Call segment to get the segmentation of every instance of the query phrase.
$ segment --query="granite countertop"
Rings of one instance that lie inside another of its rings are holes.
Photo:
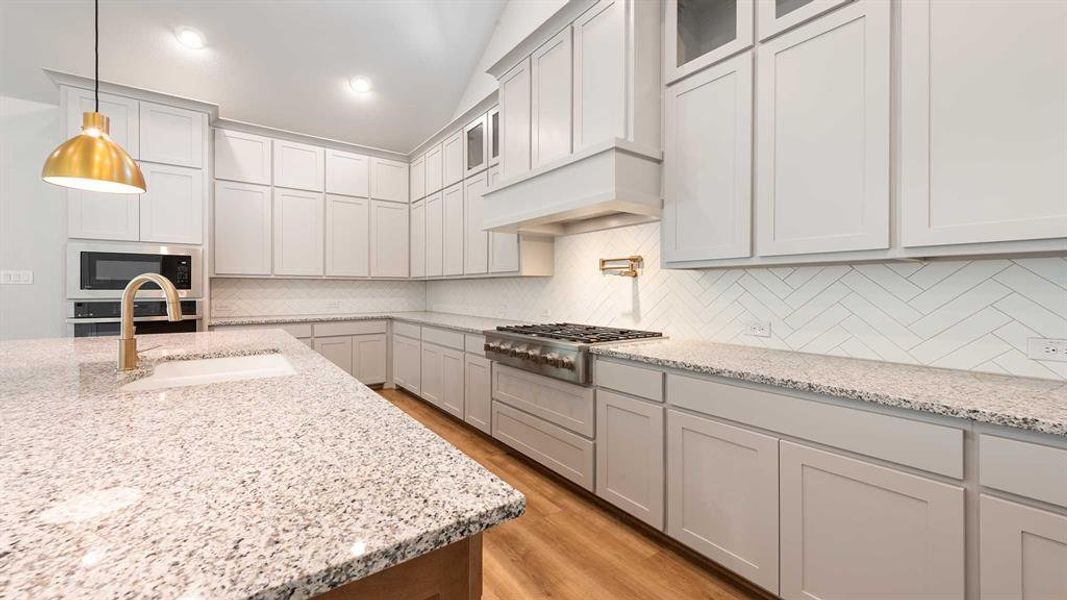
[[[715,343],[697,340],[668,339],[662,341],[593,348],[595,354],[757,383],[851,399],[1051,434],[1067,436],[1067,382],[891,363]]]
[[[117,346],[114,337],[0,342],[0,597],[290,598],[312,596],[475,534],[524,512],[525,497],[384,399],[282,331],[240,331],[139,336],[147,368],[131,377],[144,376],[158,360],[280,352],[296,369],[296,375],[133,393],[117,390],[129,377],[116,373]]]
[[[280,315],[217,317],[211,319],[209,326],[260,325],[333,321],[375,320],[390,319],[423,325],[441,327],[469,333],[481,333],[486,330],[494,329],[498,326],[516,324],[518,321],[489,317],[473,316],[449,313],[426,311],[418,311],[406,312],[395,312],[322,314],[300,315]]]

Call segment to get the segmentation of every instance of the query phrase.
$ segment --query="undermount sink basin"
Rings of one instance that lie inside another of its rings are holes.
[[[211,383],[267,378],[296,374],[295,370],[284,356],[275,353],[269,354],[190,360],[178,360],[158,363],[150,376],[123,385],[120,389],[124,391],[142,391],[199,385]]]

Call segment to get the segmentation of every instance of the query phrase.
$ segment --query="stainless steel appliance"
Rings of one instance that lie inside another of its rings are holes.
[[[203,264],[200,247],[186,246],[86,242],[67,244],[67,297],[71,299],[110,298],[119,298],[123,290],[132,278],[142,273],[155,273],[163,276],[173,282],[181,298],[202,298]],[[162,291],[154,284],[147,284],[138,297],[163,298]]]
[[[134,302],[134,323],[138,334],[193,332],[197,331],[197,323],[202,317],[200,310],[201,301],[196,300],[184,300],[180,302],[182,313],[182,320],[175,322],[168,321],[166,302],[161,300],[139,300]],[[121,301],[76,301],[72,303],[73,316],[67,319],[68,325],[72,326],[71,336],[78,337],[116,336],[120,334],[121,317]]]
[[[585,325],[570,323],[505,326],[483,332],[486,339],[484,348],[487,357],[494,361],[539,374],[583,385],[590,385],[592,381],[589,353],[589,349],[598,345],[655,340],[664,338],[662,333],[656,332]]]

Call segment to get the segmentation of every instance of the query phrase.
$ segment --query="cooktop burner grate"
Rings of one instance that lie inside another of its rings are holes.
[[[498,331],[529,336],[537,338],[560,340],[590,344],[662,337],[662,333],[646,331],[594,326],[570,323],[552,323],[545,324],[506,326],[497,327]]]

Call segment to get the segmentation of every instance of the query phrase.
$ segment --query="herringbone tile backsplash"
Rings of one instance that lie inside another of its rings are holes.
[[[709,270],[661,270],[659,224],[650,224],[556,239],[555,277],[544,279],[517,279],[441,281],[427,284],[427,308],[438,311],[501,316],[533,321],[562,320],[658,330],[679,338],[693,338],[870,359],[1060,379],[1067,378],[1067,363],[1029,360],[1025,354],[1028,337],[1067,338],[1067,258],[1040,258],[769,268]],[[636,280],[600,275],[597,258],[625,256],[636,253],[645,257],[645,269]],[[771,322],[771,338],[748,336],[746,327],[754,321]]]
[[[417,311],[425,309],[426,283],[419,281],[370,281],[294,279],[211,279],[211,314],[217,317],[232,316],[289,315],[398,311]]]

